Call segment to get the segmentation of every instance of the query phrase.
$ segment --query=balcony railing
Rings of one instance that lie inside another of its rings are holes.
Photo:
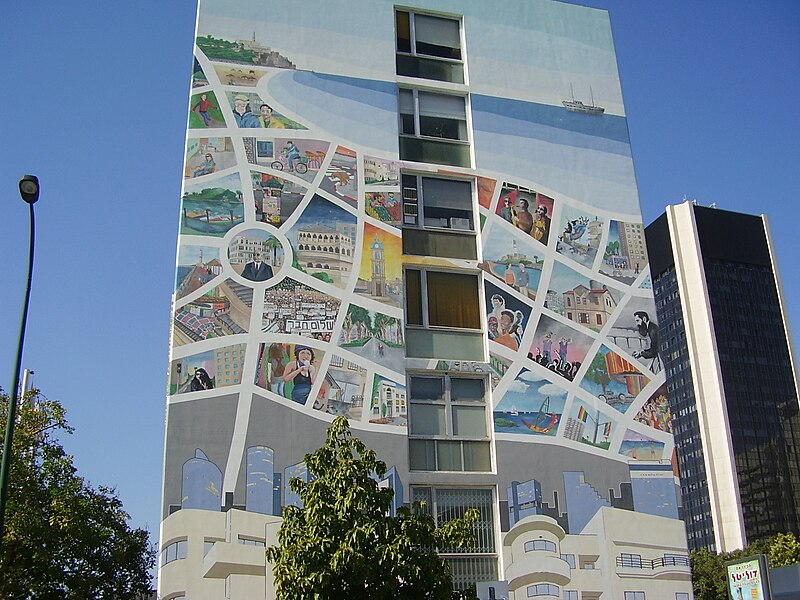
[[[616,566],[620,567],[644,569],[648,569],[652,570],[672,566],[679,566],[690,567],[690,560],[688,556],[677,556],[664,556],[650,560],[635,556],[617,556],[616,561]]]

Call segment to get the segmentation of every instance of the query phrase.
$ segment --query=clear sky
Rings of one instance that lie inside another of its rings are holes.
[[[3,288],[0,316],[0,387],[10,387],[26,267],[28,212],[16,189],[22,173],[38,174],[43,192],[37,207],[37,255],[24,365],[35,371],[34,384],[64,404],[76,433],[64,441],[82,474],[95,484],[115,485],[136,526],[145,526],[158,537],[168,339],[193,38],[196,5],[193,0],[118,2],[61,2],[31,0],[7,5],[0,21],[0,48],[2,52],[0,107],[0,242]],[[649,224],[669,204],[688,198],[725,209],[769,215],[791,323],[800,329],[800,271],[793,262],[800,249],[798,194],[800,187],[800,4],[792,0],[771,0],[767,3],[707,1],[587,0],[583,4],[610,10],[644,221]]]

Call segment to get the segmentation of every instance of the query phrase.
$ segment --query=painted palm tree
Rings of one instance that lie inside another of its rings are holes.
[[[270,236],[265,240],[264,245],[270,252],[272,258],[271,263],[273,266],[277,266],[277,249],[282,247],[281,243],[276,237]]]

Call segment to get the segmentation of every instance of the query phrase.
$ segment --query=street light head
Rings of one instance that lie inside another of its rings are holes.
[[[40,186],[38,178],[33,175],[24,175],[19,182],[19,189],[22,199],[29,204],[33,204],[38,200],[40,192]]]

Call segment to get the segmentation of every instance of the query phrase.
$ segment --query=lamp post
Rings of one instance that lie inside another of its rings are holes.
[[[38,178],[33,175],[24,175],[19,182],[19,190],[21,198],[29,205],[30,217],[29,258],[24,302],[22,310],[15,365],[13,375],[13,382],[10,390],[7,420],[3,446],[2,464],[0,470],[0,547],[3,541],[8,481],[11,464],[12,444],[15,423],[18,392],[26,326],[29,305],[34,259],[35,227],[34,206],[40,195],[40,186]]]

